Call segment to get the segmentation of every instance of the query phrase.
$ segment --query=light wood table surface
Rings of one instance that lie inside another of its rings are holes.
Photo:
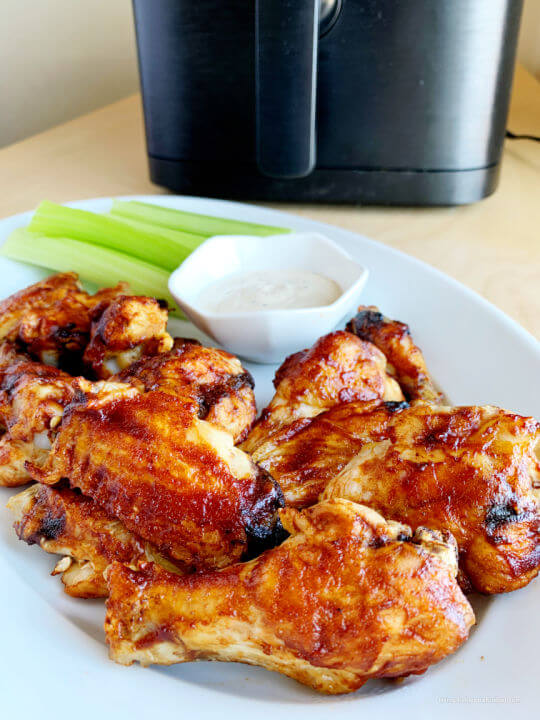
[[[272,205],[298,214],[365,234],[434,265],[480,293],[540,339],[540,143],[523,140],[506,140],[500,187],[493,196],[475,205],[452,208],[414,209],[316,205]],[[91,197],[166,192],[150,183],[147,170],[140,96],[132,96],[38,135],[0,150],[0,218],[33,208],[43,199],[60,202]],[[540,84],[522,68],[517,68],[509,126],[513,133],[540,135]]]

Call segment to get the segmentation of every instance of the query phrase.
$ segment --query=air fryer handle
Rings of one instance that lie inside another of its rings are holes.
[[[319,21],[319,0],[256,0],[256,152],[258,168],[265,175],[276,178],[294,178],[307,176],[315,166],[315,119],[317,52]]]

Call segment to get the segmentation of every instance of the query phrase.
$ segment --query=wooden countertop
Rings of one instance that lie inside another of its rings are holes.
[[[454,208],[412,209],[302,205],[273,206],[365,234],[434,265],[480,293],[507,313],[539,339],[540,332],[540,143],[523,140],[506,140],[500,187],[492,197],[474,205]],[[166,192],[150,183],[147,171],[140,97],[132,96],[72,121],[0,150],[0,172],[3,179],[0,197],[0,218],[30,209],[43,199],[60,202],[91,197]],[[508,126],[514,133],[540,135],[540,84],[522,68],[517,67],[512,106]]]

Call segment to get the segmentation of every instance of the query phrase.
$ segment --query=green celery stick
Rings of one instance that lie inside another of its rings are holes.
[[[171,309],[171,313],[183,318],[181,311],[175,310],[175,302],[169,293],[167,284],[169,275],[168,271],[141,260],[110,249],[63,237],[50,237],[33,233],[24,228],[20,228],[13,231],[0,249],[0,254],[14,260],[25,262],[59,272],[76,271],[82,279],[95,284],[100,287],[116,285],[120,281],[126,281],[130,283],[131,292],[167,300]]]
[[[240,221],[196,214],[137,201],[126,201],[114,200],[111,212],[114,216],[122,216],[140,220],[151,224],[198,234],[208,237],[213,235],[240,234],[266,236],[287,233],[291,230],[280,227],[268,226]]]
[[[124,223],[140,231],[150,234],[157,232],[164,237],[184,248],[189,253],[193,251],[206,240],[206,237],[192,233],[187,233],[160,226],[153,225],[149,223],[123,216],[123,217],[108,215],[114,219],[119,219]]]
[[[184,238],[172,237],[158,227],[151,229],[142,229],[134,227],[118,218],[46,202],[42,202],[36,210],[28,227],[30,231],[43,235],[58,237],[66,237],[118,251],[150,263],[166,270],[173,271],[189,255],[193,248],[185,245]]]

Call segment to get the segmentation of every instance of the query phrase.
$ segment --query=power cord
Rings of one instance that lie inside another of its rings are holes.
[[[529,140],[533,141],[540,142],[540,136],[526,135],[528,134],[522,135],[515,134],[508,130],[506,132],[506,137],[510,139],[523,140]]]

